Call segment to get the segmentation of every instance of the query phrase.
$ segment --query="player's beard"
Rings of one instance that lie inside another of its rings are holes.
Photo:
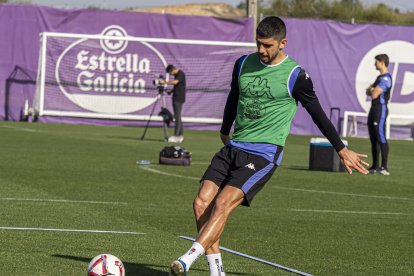
[[[264,61],[262,59],[262,62],[265,62],[264,63],[269,65],[272,64],[272,63],[277,57],[280,52],[279,51],[277,52],[273,55],[271,56],[267,56],[268,60],[269,61]]]

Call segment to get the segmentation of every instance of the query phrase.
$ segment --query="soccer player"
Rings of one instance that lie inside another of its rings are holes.
[[[372,98],[371,107],[368,116],[368,127],[373,161],[372,165],[369,169],[369,173],[377,173],[383,175],[390,175],[387,165],[389,149],[385,133],[386,131],[386,121],[388,114],[388,109],[387,105],[390,98],[390,94],[392,85],[392,78],[390,73],[388,72],[389,58],[386,54],[382,54],[375,56],[375,67],[380,73],[373,84],[368,87],[365,93]],[[381,152],[381,167],[379,167],[379,152]]]
[[[283,49],[286,45],[286,26],[280,18],[272,16],[261,21],[256,31],[257,52],[239,58],[234,65],[230,92],[226,103],[220,135],[221,139],[225,146],[215,155],[202,178],[198,193],[193,204],[198,233],[196,240],[187,252],[170,265],[170,275],[186,275],[195,260],[205,253],[209,264],[211,276],[225,275],[219,248],[219,240],[230,214],[239,205],[250,206],[254,197],[264,186],[281,162],[286,138],[290,130],[291,123],[297,108],[297,102],[301,102],[323,134],[327,137],[338,153],[342,162],[348,173],[352,175],[352,168],[365,175],[369,172],[363,167],[369,165],[360,158],[367,157],[347,149],[321,107],[315,94],[310,76],[292,59],[286,55]],[[235,125],[231,141],[229,133],[234,120]]]

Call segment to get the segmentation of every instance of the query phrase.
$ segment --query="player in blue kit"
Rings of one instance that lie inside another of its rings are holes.
[[[383,175],[390,175],[388,168],[388,158],[389,148],[386,136],[386,121],[388,114],[388,107],[387,105],[389,101],[392,85],[392,78],[390,73],[388,72],[389,58],[386,54],[382,54],[375,56],[375,67],[380,73],[373,84],[368,87],[365,93],[372,98],[372,102],[368,117],[368,127],[371,144],[372,157],[373,159],[372,165],[369,169],[369,173],[377,173]],[[379,154],[381,151],[381,167],[379,167]]]

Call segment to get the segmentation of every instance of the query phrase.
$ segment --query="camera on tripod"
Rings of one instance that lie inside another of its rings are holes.
[[[143,140],[147,131],[150,122],[155,110],[155,108],[157,105],[157,101],[160,100],[161,102],[161,111],[157,115],[162,117],[164,134],[164,141],[168,141],[168,132],[167,128],[174,119],[174,117],[172,113],[166,108],[165,98],[164,97],[164,93],[166,90],[167,85],[164,76],[161,74],[155,74],[156,79],[153,80],[153,85],[157,87],[158,91],[157,99],[153,106],[152,110],[150,114],[144,131],[142,135],[141,140]],[[169,94],[172,92],[168,91],[166,92]]]
[[[153,85],[157,86],[158,90],[159,93],[163,93],[164,92],[167,85],[161,82],[165,82],[165,79],[163,75],[161,74],[155,74],[156,79],[153,80]]]

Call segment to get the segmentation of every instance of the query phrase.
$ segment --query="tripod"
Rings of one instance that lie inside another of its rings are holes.
[[[172,119],[170,115],[169,116],[170,113],[166,107],[166,105],[164,95],[165,87],[163,86],[158,86],[158,93],[157,98],[153,105],[153,107],[143,133],[141,137],[141,140],[143,140],[146,134],[148,128],[156,106],[158,101],[161,99],[161,110],[160,115],[162,116],[163,122],[164,141],[168,141],[168,132],[167,127]]]

